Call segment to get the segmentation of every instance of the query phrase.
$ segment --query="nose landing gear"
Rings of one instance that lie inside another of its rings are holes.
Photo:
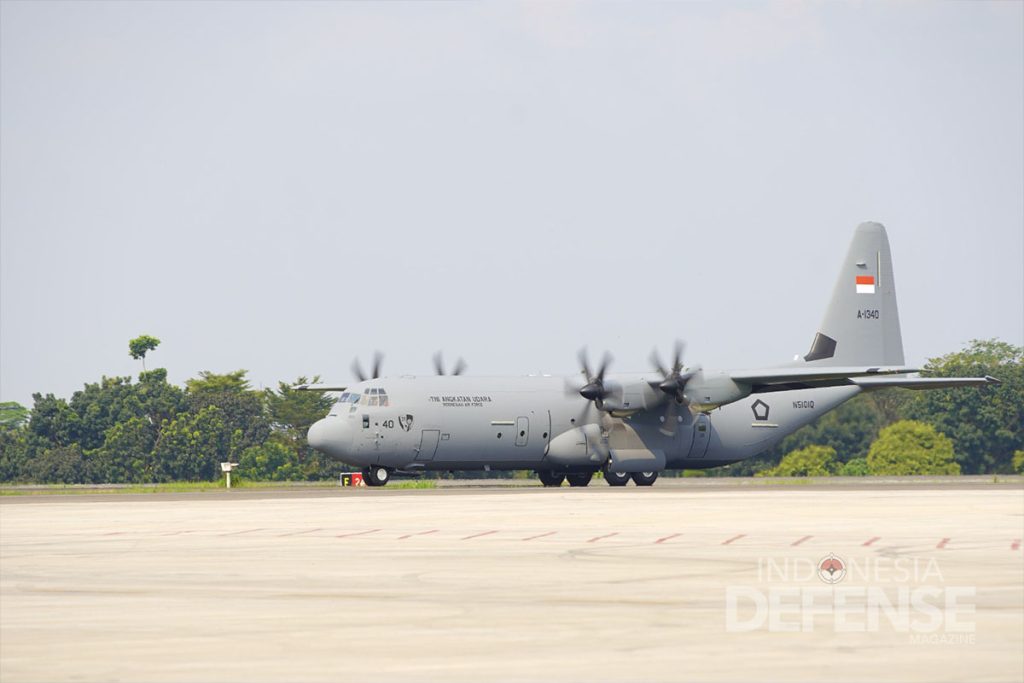
[[[370,466],[362,469],[363,478],[365,483],[369,486],[384,486],[390,481],[391,473],[387,468],[380,466]]]

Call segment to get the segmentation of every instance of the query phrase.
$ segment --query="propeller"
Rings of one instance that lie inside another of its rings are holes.
[[[445,375],[450,373],[445,372],[442,354],[439,350],[433,357],[435,371],[437,375]],[[460,356],[457,360],[450,374],[456,376],[464,373],[467,367],[465,362]]]
[[[660,430],[668,436],[674,436],[678,422],[678,406],[687,404],[685,390],[687,382],[697,374],[697,370],[688,370],[684,373],[682,361],[685,345],[681,340],[677,340],[674,346],[671,366],[667,368],[663,365],[656,349],[652,353],[650,359],[652,365],[664,379],[656,386],[671,398],[669,402],[662,420],[665,426]]]
[[[364,372],[358,358],[354,359],[351,369],[354,376],[361,382],[371,379],[376,379],[380,377],[380,373],[383,355],[380,351],[375,351],[372,369],[372,374],[368,377]]]
[[[589,401],[594,403],[599,409],[603,409],[603,400],[607,394],[604,385],[604,376],[612,361],[611,355],[605,351],[596,374],[592,372],[588,361],[586,349],[581,349],[578,356],[582,371],[587,383],[579,390],[579,394]]]

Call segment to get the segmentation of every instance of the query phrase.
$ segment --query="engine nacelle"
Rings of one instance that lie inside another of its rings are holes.
[[[704,412],[744,398],[751,393],[750,385],[740,384],[724,373],[707,376],[702,373],[700,376],[690,379],[685,388],[684,397],[692,409]]]
[[[653,387],[648,376],[627,376],[620,378],[610,379],[605,382],[605,394],[602,401],[602,409],[618,416],[626,416],[662,404],[666,399],[665,394],[657,388]]]
[[[606,436],[602,427],[597,424],[586,424],[563,433],[552,439],[547,448],[547,459],[557,466],[602,466],[607,457],[608,449]]]

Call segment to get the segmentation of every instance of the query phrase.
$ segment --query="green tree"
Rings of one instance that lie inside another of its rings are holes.
[[[158,472],[157,464],[153,454],[157,433],[156,427],[145,417],[133,417],[126,421],[116,424],[107,430],[103,446],[87,454],[91,476],[94,481],[106,483],[149,483],[157,480]]]
[[[855,458],[842,465],[838,473],[840,476],[866,476],[870,475],[870,470],[868,466],[866,457],[864,458]]]
[[[186,413],[173,420],[165,422],[162,426],[153,451],[156,462],[155,481],[181,480],[193,481],[212,480],[220,476],[219,463],[225,461],[230,454],[232,433],[226,428],[220,408],[212,405],[203,408],[194,414]]]
[[[80,428],[80,420],[78,415],[68,404],[64,399],[55,398],[53,394],[47,394],[45,397],[37,393],[33,395],[34,404],[27,428],[36,436],[52,445],[61,446],[69,446],[78,440]]]
[[[26,429],[8,429],[0,431],[0,481],[4,482],[25,481],[28,476],[28,466],[37,451],[32,442],[43,441]]]
[[[130,354],[133,359],[142,360],[143,369],[145,372],[145,357],[148,351],[154,350],[161,343],[159,339],[145,334],[130,340],[129,345]]]
[[[0,430],[16,429],[26,423],[29,417],[29,410],[17,402],[9,401],[11,402],[0,402]]]
[[[165,420],[171,419],[187,408],[185,392],[180,388],[167,382],[167,369],[159,368],[151,371],[141,373],[135,389],[137,398],[144,415],[152,425],[159,426]]]
[[[879,429],[906,418],[907,407],[912,400],[915,392],[904,389],[894,388],[873,390],[865,394],[865,400],[873,406],[878,420]]]
[[[789,453],[783,457],[778,466],[772,469],[759,472],[757,476],[779,476],[790,477],[831,476],[837,469],[835,449],[830,446],[810,445]]]
[[[242,369],[229,373],[219,374],[208,371],[200,371],[199,377],[186,380],[186,390],[190,395],[230,393],[243,393],[251,390],[251,386],[246,378],[247,370]]]
[[[265,399],[272,427],[276,437],[280,438],[292,451],[295,459],[305,478],[317,479],[331,476],[336,467],[334,462],[309,448],[306,437],[309,427],[315,422],[325,416],[330,409],[333,400],[321,392],[293,390],[292,386],[309,382],[306,377],[300,377],[291,385],[281,381],[276,392],[270,389],[265,390]],[[319,383],[320,376],[314,376],[311,383]]]
[[[904,420],[884,428],[869,450],[866,462],[872,475],[952,475],[961,474],[960,466],[955,462],[953,442],[929,424],[910,420]]]
[[[87,451],[103,446],[107,430],[115,425],[145,413],[130,377],[103,377],[99,383],[86,384],[83,389],[75,392],[68,404],[77,416],[77,428],[75,440]]]
[[[1014,453],[1012,460],[1013,469],[1012,471],[1018,474],[1024,474],[1024,450],[1019,450]]]
[[[87,483],[89,479],[81,447],[75,443],[67,446],[58,446],[47,449],[27,463],[26,480],[38,483],[53,483],[74,484]]]
[[[242,454],[239,460],[239,473],[247,479],[277,481],[301,480],[307,478],[293,446],[273,437],[263,444],[246,449]]]
[[[1024,448],[1024,348],[994,340],[972,340],[965,350],[929,360],[924,369],[926,375],[940,377],[995,376],[1003,382],[995,387],[967,388],[917,392],[908,404],[906,413],[909,418],[929,423],[952,440],[962,472],[970,474],[1012,471],[1013,451]]]
[[[218,407],[219,416],[229,437],[229,448],[225,455],[234,461],[246,449],[264,443],[271,433],[271,425],[266,410],[264,392],[251,390],[245,369],[225,374],[218,374],[207,371],[201,372],[199,377],[187,380],[186,401],[189,412],[195,415],[210,406]]]

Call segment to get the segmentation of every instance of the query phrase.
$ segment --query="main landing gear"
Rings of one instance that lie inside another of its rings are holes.
[[[658,472],[637,472],[630,475],[634,482],[638,486],[652,486],[658,477]]]
[[[565,479],[566,475],[560,472],[539,470],[541,471],[537,471],[538,478],[545,487],[559,487]]]
[[[608,485],[615,487],[625,486],[629,482],[631,477],[629,473],[624,473],[605,471],[603,475]]]
[[[637,486],[652,486],[658,477],[658,472],[647,472],[627,473],[604,471],[604,477],[609,486],[618,487],[624,486],[632,479]]]
[[[572,487],[587,487],[591,481],[595,472],[573,472],[567,473],[548,470],[540,470],[535,473],[545,487],[560,487],[565,480]],[[659,476],[658,472],[621,473],[604,471],[603,475],[608,485],[615,487],[625,486],[631,479],[638,486],[652,486]]]
[[[588,486],[593,476],[593,472],[581,472],[577,473],[570,473],[565,476],[571,487],[584,487]]]
[[[380,466],[370,466],[362,469],[363,479],[366,485],[375,487],[384,486],[390,481],[391,473],[387,468]]]

